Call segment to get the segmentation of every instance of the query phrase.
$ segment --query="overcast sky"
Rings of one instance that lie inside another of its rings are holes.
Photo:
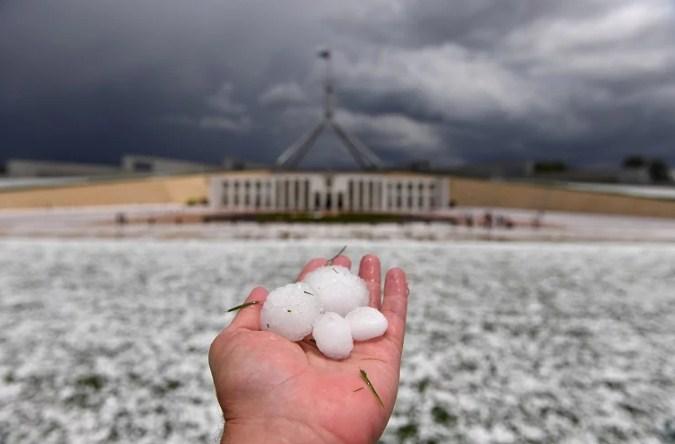
[[[671,0],[465,0],[289,1],[143,0],[5,0],[0,3],[0,160],[10,157],[116,162],[122,153],[141,153],[217,162],[225,155],[270,163],[287,146],[315,124],[320,115],[322,66],[316,50],[325,46],[332,48],[339,108],[337,119],[390,163],[426,158],[438,164],[557,159],[576,164],[617,165],[630,153],[663,158],[675,165],[675,3]],[[319,139],[310,162],[342,162],[346,155],[331,135]]]

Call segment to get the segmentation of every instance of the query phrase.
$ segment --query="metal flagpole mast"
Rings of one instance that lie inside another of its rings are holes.
[[[334,92],[331,57],[330,49],[321,49],[317,55],[326,62],[325,69],[325,76],[323,84],[324,94],[324,111],[322,120],[309,132],[296,142],[284,150],[276,161],[276,165],[281,168],[294,167],[302,160],[320,135],[324,128],[328,127],[334,131],[347,150],[361,168],[368,169],[377,169],[382,168],[383,164],[380,158],[371,150],[357,139],[348,135],[334,119]]]
[[[324,119],[330,121],[333,117],[333,95],[334,91],[332,82],[331,53],[327,48],[319,52],[319,57],[326,61],[325,69],[324,88]]]

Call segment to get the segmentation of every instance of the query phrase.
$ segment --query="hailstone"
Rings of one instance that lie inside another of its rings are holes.
[[[314,323],[313,336],[320,351],[327,357],[338,360],[347,358],[350,354],[353,347],[353,341],[349,324],[345,318],[334,312],[327,312],[319,317]]]
[[[347,314],[346,319],[350,325],[351,334],[354,340],[359,341],[364,341],[378,337],[384,334],[388,327],[388,322],[386,318],[381,312],[374,308],[370,307],[358,307]]]
[[[300,282],[286,285],[278,288],[269,293],[261,311],[261,329],[273,332],[293,341],[300,341],[312,332],[313,322],[324,312],[320,300],[315,294],[314,289],[305,283]]]
[[[344,316],[354,309],[360,306],[367,306],[369,301],[369,292],[365,282],[358,276],[354,274],[347,268],[340,266],[329,265],[318,268],[310,273],[304,278],[304,282],[314,288],[326,312],[333,312],[338,314]]]

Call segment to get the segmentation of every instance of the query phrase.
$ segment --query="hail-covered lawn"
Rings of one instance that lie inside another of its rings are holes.
[[[382,442],[519,442],[671,442],[675,437],[675,246],[637,245],[398,243],[389,241],[352,243],[347,252],[354,256],[367,252],[378,253],[386,266],[401,265],[412,280],[409,320],[398,402]],[[191,241],[0,241],[0,443],[215,442],[222,427],[206,361],[209,342],[230,318],[224,309],[240,303],[254,285],[278,286],[293,278],[304,261],[315,255],[331,256],[343,243],[310,241],[195,242]]]

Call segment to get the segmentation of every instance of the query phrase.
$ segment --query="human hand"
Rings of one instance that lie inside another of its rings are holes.
[[[359,274],[366,282],[370,291],[370,305],[382,311],[388,321],[388,329],[382,337],[363,342],[356,342],[350,357],[339,362],[323,356],[312,341],[307,339],[296,343],[270,332],[260,330],[260,311],[268,292],[263,288],[254,289],[245,302],[259,302],[241,309],[231,323],[212,342],[209,352],[209,361],[218,400],[226,421],[222,443],[373,443],[380,437],[392,412],[397,393],[407,308],[408,290],[405,273],[397,267],[388,271],[384,286],[384,297],[381,299],[381,266],[377,256],[367,255],[361,259]],[[327,263],[326,259],[314,259],[307,264],[298,277],[299,281],[309,272]],[[382,406],[361,378],[360,369],[365,371],[382,401]],[[332,263],[350,268],[352,263],[346,256],[340,256]]]

